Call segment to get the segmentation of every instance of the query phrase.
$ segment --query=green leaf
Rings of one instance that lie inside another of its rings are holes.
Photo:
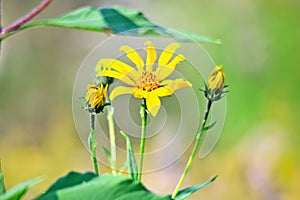
[[[0,196],[0,200],[19,200],[27,191],[29,187],[35,184],[41,180],[40,178],[34,178],[36,179],[32,179],[18,185],[17,185],[11,189],[7,191],[7,192]]]
[[[132,179],[136,181],[138,181],[138,171],[137,164],[135,158],[135,157],[130,140],[130,139],[127,135],[127,134],[122,131],[120,131],[120,132],[125,139],[126,140],[127,152],[127,157],[128,169]]]
[[[203,128],[201,131],[206,131],[212,128],[216,123],[216,121],[211,124]]]
[[[91,7],[84,7],[70,12],[62,16],[56,18],[44,20],[36,22],[30,23],[25,24],[18,29],[14,32],[7,35],[2,36],[0,39],[3,39],[14,33],[24,29],[41,26],[51,26],[76,29],[99,32],[109,32],[113,34],[127,35],[136,36],[153,36],[172,37],[178,40],[183,41],[192,41],[212,43],[216,44],[220,44],[222,42],[220,40],[207,37],[196,34],[183,31],[178,31],[169,29],[165,27],[160,26],[150,21],[140,12],[136,10],[128,9],[118,6],[112,8],[102,8],[98,9]]]
[[[96,139],[92,137],[95,133],[95,131],[93,128],[90,132],[89,136],[88,137],[88,144],[90,152],[93,153],[93,150],[96,149],[97,145],[97,142],[96,141],[92,141]]]
[[[37,22],[26,24],[20,27],[22,29],[30,27],[39,26],[54,26],[68,28],[72,28],[77,29],[94,31],[103,32],[108,26],[108,25],[105,21],[105,20],[100,14],[98,10],[98,9],[91,7],[84,7],[70,12],[62,16],[57,18],[49,19]]]
[[[121,175],[124,171],[128,164],[128,163],[126,160],[122,165],[119,170],[118,175]]]
[[[6,192],[6,190],[4,184],[4,179],[3,175],[1,171],[1,165],[0,168],[0,196]]]
[[[186,188],[182,190],[180,190],[175,198],[175,200],[183,200],[190,196],[191,195],[198,190],[199,190],[206,186],[215,180],[218,176],[218,175],[214,177],[210,180],[201,184],[200,184]]]
[[[87,172],[83,174],[76,172],[69,172],[66,176],[59,178],[46,192],[46,193],[50,193],[50,192],[66,188],[81,184],[85,182],[87,182],[96,177],[98,177],[97,175],[91,172]]]
[[[133,200],[137,199],[150,200],[170,200],[169,195],[158,195],[153,193],[149,191],[140,183],[134,181],[123,176],[115,176],[108,174],[99,176],[92,179],[85,183],[80,184],[70,187],[68,187],[56,190],[49,190],[42,196],[36,199],[39,200],[70,200],[68,199],[77,200],[87,199],[92,200],[100,200],[98,199],[107,200]],[[68,176],[73,176],[69,174]]]
[[[111,162],[111,155],[110,151],[106,148],[105,147],[101,147],[102,152],[103,152],[109,161]]]
[[[193,41],[198,42],[209,43],[218,44],[218,45],[222,44],[222,41],[219,39],[217,39],[192,33],[185,31],[177,30],[161,27],[156,27],[155,26],[153,35],[155,36],[159,36],[172,37],[177,40],[180,41],[185,42],[189,42]],[[150,35],[151,37],[151,34],[147,34],[145,35]]]

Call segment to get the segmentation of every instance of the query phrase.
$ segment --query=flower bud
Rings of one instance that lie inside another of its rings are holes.
[[[208,79],[207,83],[208,85],[208,89],[212,91],[213,90],[222,90],[224,87],[225,79],[225,75],[223,71],[222,70],[222,65],[218,66],[216,66],[214,70],[212,72]]]
[[[221,99],[223,94],[227,92],[225,90],[224,92],[225,84],[225,75],[223,71],[222,70],[222,65],[220,65],[215,67],[208,79],[205,91],[205,95],[209,100],[214,101]]]
[[[102,112],[104,107],[106,103],[106,99],[107,93],[108,83],[104,88],[103,83],[100,83],[100,85],[93,83],[88,85],[85,100],[86,98],[87,107],[88,107],[90,112],[95,112],[97,113]]]

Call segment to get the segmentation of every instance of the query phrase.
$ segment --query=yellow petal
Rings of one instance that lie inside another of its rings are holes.
[[[209,77],[207,82],[208,86],[209,89],[212,90],[216,89],[220,89],[224,87],[225,77],[225,75],[223,71],[222,70],[222,65],[218,66],[216,66]]]
[[[149,92],[147,92],[144,90],[140,89],[136,89],[133,94],[134,97],[139,98],[147,98],[149,94]]]
[[[173,80],[165,80],[161,82],[161,84],[163,87],[168,89],[172,91],[173,93],[176,90],[186,87],[190,87],[193,85],[189,82],[187,81],[183,81],[185,80],[181,78]]]
[[[210,77],[217,75],[221,70],[222,72],[222,65],[218,66],[216,66],[213,70],[210,75]]]
[[[131,86],[135,86],[136,85],[134,81],[132,80],[125,74],[120,73],[115,71],[109,70],[104,70],[106,71],[102,71],[98,72],[96,76],[98,77],[101,76],[105,76],[114,78],[118,79],[127,84]]]
[[[166,87],[160,87],[156,89],[151,92],[152,93],[160,97],[167,96],[171,96],[169,95],[173,94],[174,91]]]
[[[108,85],[107,83],[103,91],[103,92],[105,99],[107,97],[107,93]],[[102,83],[101,84],[102,86]]]
[[[114,88],[110,95],[110,99],[112,100],[116,97],[120,95],[127,94],[133,94],[134,90],[136,90],[136,88],[130,87],[119,86],[115,88]]]
[[[93,83],[88,85],[86,95],[86,99],[89,105],[94,108],[101,106],[104,106],[106,99],[106,94],[107,84],[104,90],[103,89],[103,85],[101,82],[100,86],[95,83]]]
[[[151,92],[150,92],[147,98],[146,99],[146,103],[147,109],[151,115],[155,117],[157,114],[160,108],[161,104],[160,100],[158,96]]]
[[[210,79],[209,78],[208,85],[211,90],[212,89],[221,88],[224,84],[223,77],[221,73],[217,73],[217,74]]]
[[[100,60],[99,61],[96,68],[96,72],[100,72],[104,68],[111,70],[111,69],[115,70],[120,73],[125,74],[131,78],[131,79],[135,80],[138,76],[138,74],[136,70],[130,66],[125,63],[122,62],[118,60],[113,59],[109,59],[105,58]]]
[[[144,64],[144,62],[140,56],[135,50],[128,46],[125,45],[120,48],[121,53],[122,52],[125,52],[127,56],[136,66],[138,70],[139,75],[141,75],[143,70]]]
[[[144,44],[148,47],[146,48],[145,49],[147,53],[146,66],[146,70],[147,72],[151,72],[153,67],[153,65],[156,59],[156,51],[154,46],[152,42],[149,41]]]
[[[176,56],[170,63],[165,66],[165,65],[158,66],[158,68],[155,73],[155,75],[160,79],[158,80],[162,80],[171,74],[174,70],[177,64],[185,59],[186,58],[182,55],[180,54]]]
[[[176,50],[177,49],[181,46],[177,43],[173,43],[169,45],[168,45],[161,54],[159,59],[158,64],[162,66],[167,65],[167,64],[173,55]]]

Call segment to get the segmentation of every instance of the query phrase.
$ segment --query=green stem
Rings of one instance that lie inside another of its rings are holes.
[[[96,145],[95,130],[95,115],[92,113],[90,113],[90,130],[91,128],[90,137],[89,144],[90,150],[92,153],[92,157],[95,173],[97,175],[99,175],[99,172],[97,160],[96,149],[97,143]]]
[[[143,163],[144,157],[145,142],[146,138],[146,134],[147,118],[146,105],[146,101],[147,100],[143,99],[143,104],[141,106],[140,115],[141,113],[142,125],[141,135],[140,150],[140,164],[139,168],[138,181],[141,182],[142,174]]]
[[[117,174],[116,169],[116,151],[115,132],[113,116],[113,107],[109,105],[107,117],[108,121],[109,132],[110,138],[110,142],[111,158],[110,162],[112,171],[112,174],[115,175]]]
[[[174,191],[172,195],[172,199],[174,199],[178,193],[179,191],[191,166],[193,160],[198,150],[202,136],[205,131],[205,128],[206,124],[209,114],[213,100],[209,100],[207,106],[204,118],[202,122],[202,125],[200,131],[197,135],[196,139],[196,143],[195,144],[192,152],[187,163],[184,171]]]
[[[2,1],[0,0],[0,34],[2,31]],[[1,38],[0,40],[0,56],[1,54]]]

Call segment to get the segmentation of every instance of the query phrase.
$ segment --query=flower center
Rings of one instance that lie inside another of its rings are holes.
[[[143,73],[139,81],[138,87],[143,90],[149,92],[150,92],[158,88],[160,84],[159,85],[159,81],[157,77],[151,72],[149,72],[143,71]]]

